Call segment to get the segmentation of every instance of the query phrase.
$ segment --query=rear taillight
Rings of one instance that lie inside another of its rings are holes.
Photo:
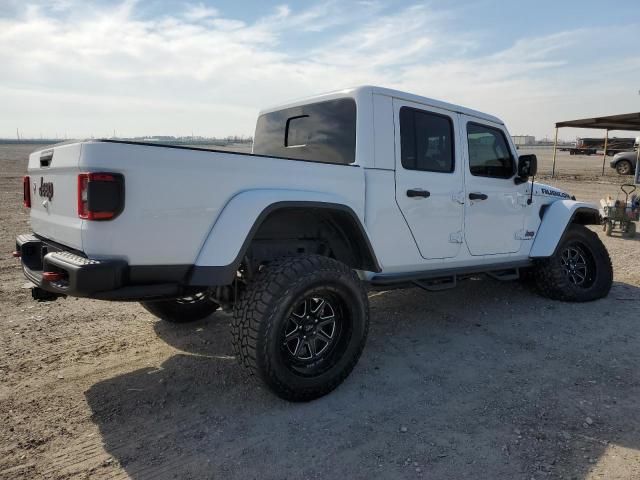
[[[110,220],[118,216],[122,211],[124,207],[124,177],[120,174],[99,172],[101,173],[82,173],[78,175],[78,188],[77,195],[78,217],[88,220]]]
[[[23,179],[23,203],[24,207],[29,208],[31,208],[31,198],[30,181],[30,177],[28,176],[24,176]]]

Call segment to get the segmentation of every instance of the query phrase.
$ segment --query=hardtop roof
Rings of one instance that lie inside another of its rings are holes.
[[[297,99],[286,103],[264,109],[260,111],[260,115],[313,102],[324,101],[339,98],[351,97],[357,99],[359,97],[376,94],[395,98],[406,101],[417,103],[471,116],[499,124],[504,124],[499,118],[485,113],[461,106],[397,90],[382,87],[367,85],[363,85]]]

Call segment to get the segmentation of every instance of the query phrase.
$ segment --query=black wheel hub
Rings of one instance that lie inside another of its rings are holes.
[[[572,244],[564,248],[561,254],[560,261],[562,268],[564,274],[573,285],[583,288],[587,288],[593,284],[593,278],[595,271],[594,264],[587,250],[581,244]]]
[[[308,296],[297,304],[285,323],[283,345],[285,351],[292,360],[303,364],[318,361],[330,354],[339,337],[340,331],[340,316],[338,310],[330,298],[319,296]]]

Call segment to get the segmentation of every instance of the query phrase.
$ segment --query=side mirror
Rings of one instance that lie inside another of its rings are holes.
[[[532,154],[528,154],[519,156],[517,170],[517,176],[521,179],[526,180],[531,176],[535,176],[537,172],[537,159],[536,155]]]

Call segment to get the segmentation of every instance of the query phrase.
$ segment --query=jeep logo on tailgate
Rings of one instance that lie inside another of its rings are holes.
[[[43,181],[43,177],[41,177],[40,181],[40,185],[38,190],[39,194],[41,197],[45,197],[50,201],[51,201],[54,194],[54,187],[52,182],[45,182]]]

